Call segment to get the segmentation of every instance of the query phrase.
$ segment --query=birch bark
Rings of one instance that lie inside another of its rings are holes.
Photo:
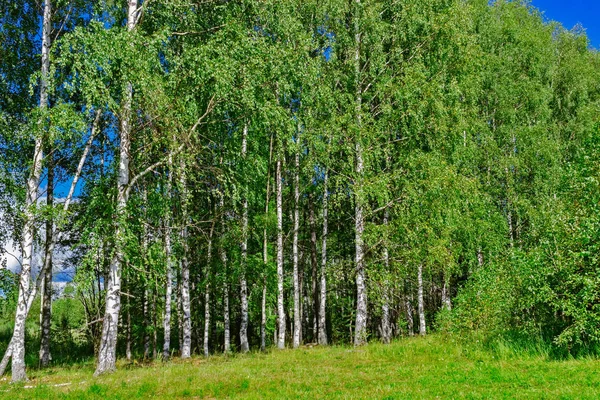
[[[181,271],[181,292],[182,324],[182,331],[183,341],[181,349],[181,358],[189,358],[191,355],[191,341],[192,337],[191,314],[190,291],[190,272],[188,258],[188,236],[187,225],[188,221],[187,206],[187,184],[185,162],[181,158],[181,171],[179,176],[180,184],[180,188],[182,196],[181,205],[182,220],[181,237],[182,248]]]
[[[294,191],[294,210],[293,219],[294,219],[292,252],[293,260],[293,281],[294,289],[293,305],[294,309],[293,340],[293,347],[298,348],[300,344],[301,328],[300,292],[299,273],[298,266],[299,262],[298,247],[299,219],[299,151],[296,151],[295,156]]]
[[[422,336],[426,335],[426,325],[424,307],[423,281],[422,273],[423,267],[421,263],[418,268],[418,303],[419,325],[419,334]]]
[[[283,190],[282,181],[282,163],[281,156],[278,156],[276,168],[276,196],[277,218],[277,271],[278,289],[277,302],[278,318],[277,345],[278,349],[285,349],[285,336],[286,322],[285,318],[283,284],[284,283],[283,268],[283,217],[282,194]]]
[[[124,257],[123,248],[123,236],[125,211],[128,198],[130,141],[131,121],[131,112],[133,93],[132,84],[128,83],[125,88],[125,92],[120,120],[120,148],[117,186],[118,190],[116,211],[115,250],[110,264],[108,276],[106,278],[106,291],[105,312],[98,358],[98,362],[95,375],[98,375],[116,370],[116,352],[118,328],[118,323],[121,301],[120,297],[121,285],[121,266]],[[138,11],[138,0],[128,0],[127,21],[127,30],[132,31],[135,27]]]
[[[323,186],[323,225],[322,242],[321,265],[320,288],[319,314],[318,331],[318,343],[321,345],[327,345],[328,342],[326,328],[326,309],[327,287],[326,271],[327,269],[327,248],[328,226],[328,171],[325,170]]]
[[[24,225],[21,244],[22,255],[18,297],[13,336],[10,347],[12,354],[12,382],[27,381],[25,362],[25,322],[28,312],[27,301],[30,294],[31,265],[35,224],[35,214],[33,209],[37,201],[43,158],[43,132],[38,132],[35,142],[32,168],[27,183],[27,193],[26,197]],[[45,110],[48,105],[48,82],[50,37],[51,23],[51,5],[50,0],[45,0],[44,7],[42,33],[42,58],[40,88],[40,109]],[[42,121],[40,121],[40,131],[42,127]]]
[[[249,346],[247,333],[248,323],[248,309],[247,286],[246,276],[247,258],[248,234],[248,200],[247,196],[248,192],[248,188],[245,184],[243,190],[242,209],[242,231],[241,254],[241,267],[240,286],[241,308],[240,339],[240,348],[242,353],[245,353],[249,351]],[[242,147],[241,153],[243,162],[246,160],[248,127],[246,123],[243,128]]]
[[[361,136],[362,120],[362,96],[360,59],[361,39],[359,17],[358,13],[360,9],[361,4],[360,0],[355,0],[354,30],[355,42],[354,64],[355,74],[355,84],[356,118],[357,130],[355,140],[355,151],[356,163],[355,168],[356,180],[354,185],[355,197],[355,254],[357,297],[355,330],[354,345],[357,346],[365,344],[367,340],[367,332],[366,328],[367,320],[367,302],[364,251],[364,240],[363,236],[364,228],[363,201],[361,192],[362,190],[363,162]]]

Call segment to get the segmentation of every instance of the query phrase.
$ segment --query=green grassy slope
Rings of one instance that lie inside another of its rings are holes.
[[[403,339],[390,345],[373,344],[357,349],[346,347],[308,348],[242,356],[215,356],[207,360],[197,357],[184,362],[180,361],[142,365],[120,363],[118,373],[97,378],[92,377],[93,365],[29,372],[31,381],[23,385],[9,385],[6,376],[0,383],[0,398],[21,399],[41,398],[94,399],[183,398],[364,398],[372,399],[417,398],[600,398],[600,362],[594,359],[551,361],[540,355],[517,356],[508,352],[486,351],[476,344],[460,344],[439,335],[426,338]]]

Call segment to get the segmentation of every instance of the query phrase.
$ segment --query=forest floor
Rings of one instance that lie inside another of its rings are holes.
[[[23,384],[10,385],[6,377],[0,381],[0,398],[21,399],[82,399],[187,398],[345,398],[382,399],[423,398],[600,398],[600,361],[596,359],[552,360],[538,353],[517,354],[508,347],[487,350],[477,343],[460,343],[448,337],[433,335],[426,338],[401,339],[388,345],[373,343],[361,348],[304,346],[300,349],[226,356],[196,357],[185,361],[175,360],[167,363],[131,364],[120,361],[117,373],[93,378],[93,364],[65,367],[58,367],[47,370],[29,369],[30,382]]]

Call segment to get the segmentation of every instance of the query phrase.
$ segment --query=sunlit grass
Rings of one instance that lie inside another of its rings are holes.
[[[139,398],[371,398],[379,399],[418,398],[600,398],[600,367],[595,359],[553,361],[542,355],[531,354],[520,356],[508,351],[488,351],[477,343],[459,343],[447,337],[433,335],[427,338],[402,339],[390,345],[372,344],[361,348],[341,347],[307,347],[296,350],[273,351],[267,354],[253,353],[248,355],[216,356],[207,359],[196,357],[186,361],[175,360],[167,363],[131,364],[119,363],[119,370],[114,374],[93,378],[93,364],[39,371],[29,371],[31,381],[23,385],[9,385],[6,378],[0,384],[0,397],[13,399],[50,398],[132,399]]]

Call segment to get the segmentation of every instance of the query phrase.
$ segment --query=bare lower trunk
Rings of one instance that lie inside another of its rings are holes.
[[[183,256],[181,263],[181,300],[182,322],[182,337],[181,358],[189,358],[191,355],[191,312],[190,304],[189,281],[189,266],[187,257]]]
[[[266,283],[266,279],[267,278],[263,277],[262,299],[261,300],[261,351],[265,352],[266,348],[266,296],[267,292]]]
[[[413,315],[414,311],[410,296],[406,296],[405,304],[406,308],[407,326],[409,336],[414,336],[414,320]]]
[[[227,254],[223,237],[226,233],[225,215],[224,206],[224,194],[220,192],[221,231],[221,241],[219,249],[219,254],[222,265],[223,287],[223,312],[224,334],[224,353],[226,354],[230,352],[230,321],[229,298],[228,266],[228,261]]]
[[[327,261],[327,248],[328,226],[328,171],[325,170],[323,186],[323,223],[322,244],[321,265],[320,288],[319,314],[318,329],[318,343],[321,345],[327,345],[326,316],[327,281],[326,277]]]
[[[296,348],[300,346],[301,326],[300,303],[300,290],[298,265],[299,261],[298,250],[299,214],[299,154],[296,150],[295,159],[294,195],[294,211],[293,220],[294,220],[292,252],[293,258],[293,282],[294,288],[293,305],[294,309],[293,338],[293,347]]]
[[[390,314],[390,284],[388,276],[389,272],[389,254],[387,240],[387,232],[386,235],[386,241],[384,245],[383,253],[385,272],[384,270],[383,293],[382,316],[382,341],[387,344],[389,344],[391,339]],[[387,229],[389,214],[387,207],[384,213],[384,218],[383,223]]]
[[[282,163],[281,156],[278,156],[276,168],[276,182],[277,226],[277,267],[278,289],[277,301],[278,319],[278,328],[277,345],[278,349],[285,349],[285,335],[286,323],[284,305],[284,299],[283,286],[284,282],[283,269],[283,218],[282,195],[283,188],[282,185]]]
[[[165,223],[165,239],[166,272],[165,295],[165,307],[163,319],[164,342],[162,354],[163,360],[168,360],[170,353],[171,327],[172,304],[172,290],[173,274],[171,248],[170,228],[169,227],[170,223],[167,216],[167,220]]]
[[[421,263],[418,268],[418,303],[419,325],[419,334],[422,336],[426,335],[426,326],[424,306],[423,287],[423,280],[422,273],[423,267]]]
[[[181,165],[180,182],[182,197],[182,223],[181,236],[182,248],[181,271],[181,300],[182,322],[182,337],[181,358],[189,358],[191,354],[192,328],[191,317],[190,286],[190,272],[188,258],[188,236],[187,225],[188,221],[187,208],[187,186],[185,164],[182,158]]]
[[[248,309],[247,286],[246,276],[247,256],[248,234],[248,202],[247,195],[248,189],[246,184],[244,187],[244,196],[242,202],[243,211],[242,212],[242,232],[241,255],[241,265],[240,288],[241,312],[240,335],[240,349],[243,354],[249,351],[249,345],[247,333],[248,325]],[[245,161],[246,156],[248,128],[246,124],[244,127],[242,141],[242,157]]]
[[[267,226],[266,223],[263,229],[263,267],[265,272],[263,273],[261,308],[261,351],[265,352],[266,348],[266,302],[267,288],[266,273],[268,266],[268,243]],[[265,218],[268,218],[270,193],[270,178],[273,144],[273,135],[270,139],[269,162],[267,176],[266,188],[265,211]]]
[[[120,121],[120,154],[118,170],[118,188],[116,214],[115,251],[111,261],[108,276],[106,280],[106,291],[105,312],[98,358],[98,362],[95,375],[116,370],[116,352],[119,314],[120,310],[121,270],[121,265],[123,261],[124,235],[124,222],[126,206],[128,197],[130,149],[131,112],[133,91],[132,85],[128,83],[125,89],[125,93]],[[138,13],[137,0],[128,0],[128,12],[127,29],[130,31],[134,29]]]
[[[142,237],[142,249],[143,253],[142,256],[145,266],[146,279],[144,281],[143,313],[143,325],[144,327],[143,344],[144,351],[143,356],[144,361],[150,357],[150,326],[152,318],[149,298],[150,300],[151,290],[148,281],[150,277],[150,266],[148,260],[148,233],[147,226],[144,222],[143,226]],[[148,206],[147,191],[145,188],[142,193],[144,205]],[[148,218],[147,211],[144,214],[144,221]]]
[[[27,183],[27,189],[23,235],[21,243],[22,255],[19,289],[12,342],[12,381],[15,382],[27,380],[25,365],[25,322],[27,315],[27,300],[30,292],[31,264],[35,225],[35,216],[33,208],[36,203],[42,166],[43,152],[43,133],[39,131],[35,141],[33,163]],[[42,34],[42,56],[40,98],[40,109],[46,109],[48,104],[47,81],[49,66],[49,60],[51,7],[50,0],[46,0],[44,6],[44,12]],[[42,121],[40,121],[40,130],[42,130]]]
[[[126,357],[127,361],[131,361],[132,357],[132,351],[131,347],[132,347],[131,325],[131,321],[130,300],[128,296],[127,298],[127,302],[126,325]]]
[[[442,289],[441,298],[442,296],[442,308],[447,310],[451,310],[452,306],[452,304],[450,294],[450,285],[449,280],[446,274],[444,274],[444,281]]]
[[[310,245],[311,257],[311,282],[312,304],[312,317],[313,315],[312,327],[313,341],[318,341],[318,318],[319,306],[318,282],[317,284],[318,276],[317,245],[317,236],[315,222],[314,203],[311,195],[309,198],[309,221],[311,237]]]
[[[44,274],[43,291],[41,302],[41,326],[40,349],[40,367],[47,367],[51,360],[50,348],[51,332],[52,289],[52,282],[53,278],[52,263],[54,244],[54,230],[52,214],[51,213],[46,222],[46,237],[44,263],[43,271],[39,272]],[[54,167],[51,160],[48,164],[47,185],[47,198],[46,203],[48,207],[53,207],[54,175]]]
[[[143,311],[143,322],[144,326],[143,345],[143,359],[145,360],[149,358],[150,352],[150,335],[149,335],[151,315],[150,314],[150,307],[149,300],[150,292],[148,288],[146,282],[146,286],[144,290]]]
[[[215,222],[213,219],[209,235],[207,254],[207,260],[205,270],[205,315],[204,326],[203,349],[204,356],[208,358],[209,354],[210,312],[210,273],[212,258],[212,245]]]
[[[358,12],[360,7],[360,0],[355,0],[354,30],[355,40],[355,52],[354,56],[356,101],[356,117],[357,133],[355,139],[355,155],[356,159],[355,174],[356,174],[354,187],[355,195],[355,255],[356,277],[357,292],[356,315],[354,342],[355,346],[365,344],[367,340],[367,301],[363,236],[364,228],[363,202],[362,195],[363,162],[361,138],[362,120],[361,121],[362,107],[362,97],[360,56],[361,38],[359,18]]]

